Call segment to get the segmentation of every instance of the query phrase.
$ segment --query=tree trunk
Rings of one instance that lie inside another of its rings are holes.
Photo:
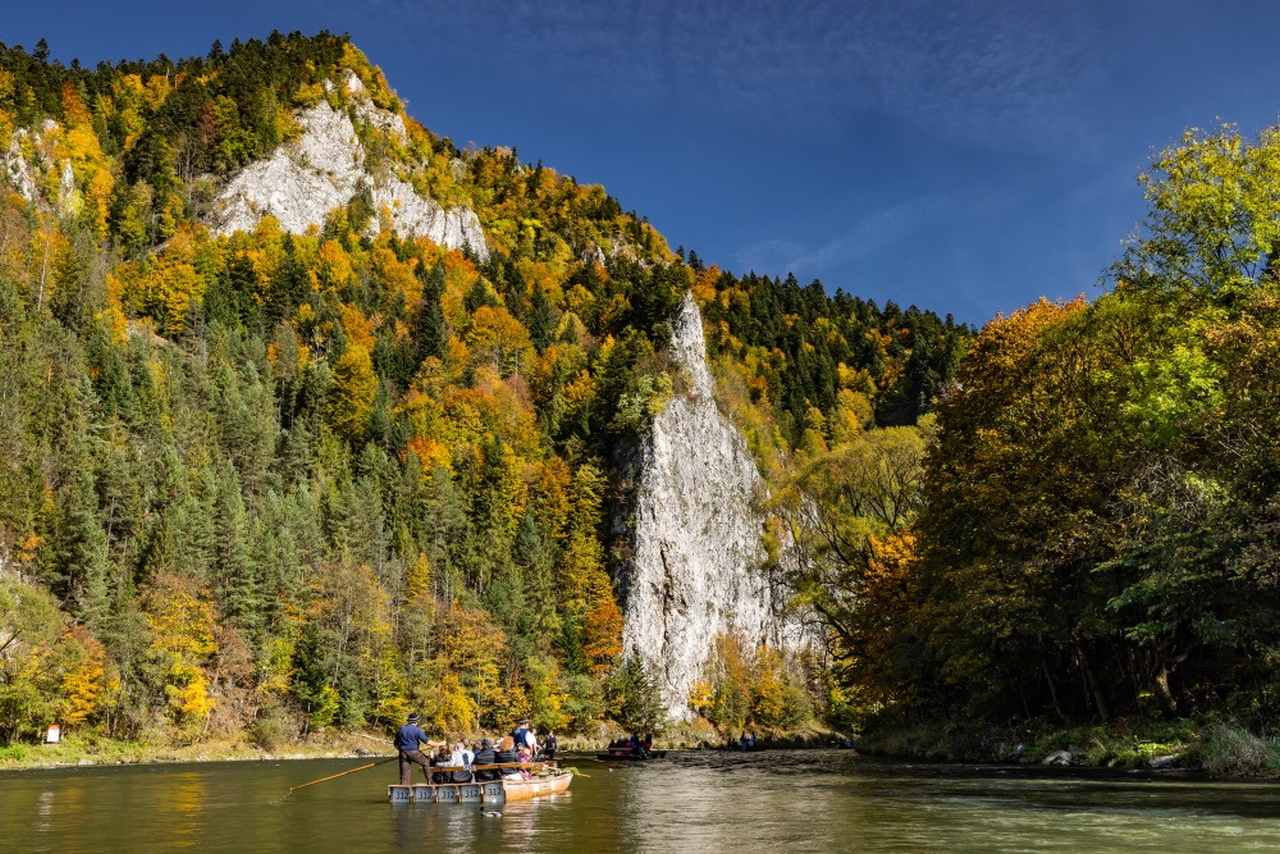
[[[1083,676],[1087,689],[1091,693],[1094,704],[1102,723],[1106,723],[1109,718],[1109,708],[1104,694],[1094,675],[1083,644],[1077,643],[1077,652]]]
[[[1175,716],[1178,712],[1177,702],[1169,686],[1169,668],[1163,662],[1156,671],[1153,681],[1158,693],[1168,712]]]
[[[1052,678],[1046,659],[1042,656],[1041,660],[1042,670],[1049,688],[1052,704],[1056,714],[1060,720],[1065,719],[1059,701],[1055,684]]]

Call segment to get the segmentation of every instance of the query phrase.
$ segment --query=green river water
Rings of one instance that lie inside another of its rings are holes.
[[[765,751],[751,754],[685,753],[642,765],[612,768],[588,759],[565,761],[591,776],[576,778],[568,795],[503,807],[500,815],[487,815],[479,805],[389,805],[384,786],[394,778],[394,762],[281,798],[290,785],[360,764],[359,760],[244,763],[70,769],[0,774],[0,852],[325,852],[653,852],[930,851],[989,852],[1280,851],[1280,786],[1051,776],[1036,770],[982,770],[879,764],[844,753]]]

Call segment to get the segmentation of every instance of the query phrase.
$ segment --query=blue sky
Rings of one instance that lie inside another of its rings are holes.
[[[584,181],[604,183],[624,206],[648,216],[670,239],[727,268],[814,278],[859,295],[927,307],[976,323],[1037,298],[1098,294],[1097,281],[1144,213],[1135,176],[1156,150],[1175,141],[1184,128],[1233,121],[1251,135],[1280,115],[1280,4],[1222,2],[880,2],[656,0],[590,3],[393,0],[240,4],[122,3],[116,6],[49,1],[7,10],[0,40],[29,47],[45,36],[56,59],[80,61],[205,53],[213,39],[263,37],[272,29],[347,32],[386,73],[417,119],[460,143],[515,145],[523,160],[541,160]]]

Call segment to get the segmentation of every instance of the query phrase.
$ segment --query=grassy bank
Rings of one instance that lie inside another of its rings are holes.
[[[1045,721],[1005,727],[967,723],[941,722],[871,725],[858,742],[859,750],[871,755],[919,761],[1069,765],[1090,768],[1164,770],[1169,769],[1197,770],[1218,778],[1280,778],[1280,739],[1260,736],[1228,721],[1167,720],[1123,720],[1104,725],[1066,727]]]
[[[388,755],[392,752],[389,735],[377,732],[346,732],[334,730],[316,733],[302,739],[275,738],[266,744],[247,733],[237,738],[215,738],[191,744],[159,743],[117,740],[80,733],[68,734],[59,745],[20,743],[0,746],[0,771],[43,768],[131,764],[333,758]],[[704,719],[674,723],[654,743],[659,750],[682,750],[721,746],[738,733],[722,734]],[[761,746],[771,748],[829,747],[845,737],[815,723],[801,728],[771,732],[756,732]],[[629,734],[611,722],[602,723],[590,733],[558,736],[559,748],[562,753],[603,751],[611,741]],[[484,733],[466,739],[478,740]]]
[[[325,732],[302,739],[274,744],[268,748],[247,739],[217,739],[191,744],[157,744],[110,739],[87,735],[70,734],[57,745],[18,743],[0,746],[0,770],[12,770],[82,766],[166,763],[329,758],[341,758],[391,754],[390,740],[385,735],[351,732]]]
[[[655,748],[666,750],[692,750],[718,747],[738,738],[740,731],[722,732],[702,717],[672,723],[654,741]],[[801,749],[832,746],[843,742],[846,737],[817,722],[811,722],[803,726],[789,729],[771,730],[753,728],[758,743],[762,748],[779,749]],[[559,741],[560,749],[567,752],[593,752],[604,750],[610,741],[629,734],[613,724],[605,723],[591,734],[560,737]]]

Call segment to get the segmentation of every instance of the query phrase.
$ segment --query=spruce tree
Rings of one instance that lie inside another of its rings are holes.
[[[614,717],[617,723],[629,732],[641,735],[659,735],[665,727],[667,718],[659,686],[650,668],[637,652],[626,657],[611,679],[607,687]]]
[[[418,268],[419,278],[423,282],[422,299],[419,309],[413,335],[415,350],[415,362],[418,366],[428,357],[443,358],[448,335],[441,304],[444,288],[444,273],[442,264],[437,262],[428,274],[422,275],[424,265],[420,264]]]
[[[99,625],[107,610],[109,570],[107,537],[103,526],[97,484],[97,465],[86,412],[91,405],[92,394],[84,381],[75,389],[66,389],[65,405],[71,420],[64,432],[62,476],[63,482],[56,497],[57,507],[52,533],[52,549],[47,550],[43,568],[45,579],[55,594],[71,605],[86,624]]]
[[[464,297],[464,306],[469,313],[473,313],[482,306],[496,306],[496,301],[491,293],[489,288],[482,278],[477,278]]]
[[[530,308],[528,322],[530,338],[536,349],[540,354],[551,344],[555,323],[551,303],[547,298],[542,288],[536,287],[533,292]]]
[[[226,466],[221,473],[217,501],[217,534],[215,574],[224,612],[231,621],[252,639],[260,627],[262,606],[256,567],[252,559],[249,538],[251,529],[241,493],[239,481],[233,468]]]
[[[297,305],[305,299],[310,290],[310,286],[306,268],[297,256],[294,242],[291,235],[286,235],[284,239],[284,257],[270,283],[264,308],[267,319],[273,324],[290,316]]]

